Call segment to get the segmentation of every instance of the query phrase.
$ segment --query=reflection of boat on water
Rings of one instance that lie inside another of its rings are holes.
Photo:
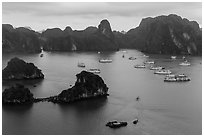
[[[158,70],[153,73],[155,74],[164,75],[168,75],[172,73],[170,70]]]
[[[137,58],[135,57],[129,57],[129,60],[135,60]]]
[[[102,63],[111,63],[113,61],[109,59],[100,59],[99,62]]]
[[[185,61],[179,64],[179,65],[184,66],[190,66],[191,65],[190,62],[189,63],[186,59]]]
[[[166,82],[184,82],[192,80],[191,79],[185,75],[183,74],[179,74],[181,75],[167,75],[164,80]]]
[[[78,67],[85,67],[85,64],[83,63],[78,63]]]
[[[144,64],[154,64],[156,62],[152,61],[145,61]]]
[[[171,56],[171,59],[176,59],[178,57],[174,56]]]
[[[160,66],[156,67],[151,66],[150,69],[151,70],[161,70],[166,68]]]
[[[135,65],[134,68],[146,68],[146,66],[144,65]]]
[[[88,71],[89,72],[99,74],[100,73],[100,69],[97,69],[93,68],[86,71]]]

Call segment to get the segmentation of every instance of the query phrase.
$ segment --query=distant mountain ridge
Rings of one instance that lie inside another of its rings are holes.
[[[13,26],[9,24],[3,24],[2,27],[2,51],[5,52],[24,52],[31,53],[40,52],[40,43],[37,32],[34,31],[27,28],[21,27],[17,28],[13,28]]]
[[[63,31],[59,28],[48,29],[40,33],[36,32],[28,28],[19,27],[15,29],[12,25],[6,24],[2,24],[2,46],[3,52],[40,52],[42,46],[45,51],[102,51],[117,50],[120,48],[126,48],[137,49],[141,51],[149,53],[162,54],[181,54],[202,55],[202,31],[199,27],[198,23],[194,21],[190,21],[177,15],[171,14],[167,16],[160,16],[153,18],[149,17],[142,20],[139,26],[128,31],[129,32],[124,32],[112,31],[109,21],[105,19],[101,21],[98,27],[90,26],[83,30],[74,30],[68,25]]]

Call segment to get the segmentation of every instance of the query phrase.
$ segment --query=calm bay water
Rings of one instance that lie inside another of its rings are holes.
[[[4,68],[9,60],[13,57],[18,57],[28,62],[33,62],[37,67],[41,69],[45,76],[45,80],[19,81],[31,90],[35,97],[46,97],[58,94],[64,89],[68,88],[75,83],[76,79],[75,75],[84,69],[77,67],[78,62],[83,62],[87,65],[85,69],[94,68],[102,69],[100,75],[104,80],[108,87],[110,96],[106,99],[97,99],[64,105],[60,105],[46,102],[36,103],[30,106],[3,106],[2,115],[2,128],[3,134],[202,134],[202,57],[186,57],[191,62],[191,66],[187,67],[178,66],[182,60],[181,57],[174,61],[170,60],[170,56],[165,55],[152,55],[148,58],[143,57],[143,53],[136,50],[127,50],[125,54],[125,58],[122,58],[123,52],[107,52],[99,54],[92,52],[69,53],[67,52],[45,52],[42,58],[37,54],[3,54],[2,67]],[[147,60],[155,60],[156,65],[160,65],[171,70],[176,74],[186,74],[191,78],[191,82],[177,83],[167,83],[163,82],[165,76],[155,75],[152,70],[147,69],[137,69],[132,66],[142,63]],[[105,126],[106,122],[114,119],[128,122],[128,126],[117,129],[111,129]],[[113,63],[103,64],[97,61],[102,58],[108,58],[113,60]],[[3,82],[3,90],[15,82]],[[139,118],[139,123],[135,125],[131,123],[135,118]],[[127,60],[131,56],[136,56],[137,60]],[[139,95],[141,99],[138,103],[135,98]],[[38,87],[33,87],[34,83]]]

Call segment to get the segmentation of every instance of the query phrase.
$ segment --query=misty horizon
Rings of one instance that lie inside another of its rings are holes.
[[[165,15],[166,16],[170,14],[175,14],[191,21],[196,21],[199,25],[201,29],[202,25],[202,4],[197,2],[191,3],[180,2],[178,3],[172,2],[164,3],[160,2],[154,3],[145,3],[137,2],[131,3],[125,2],[121,3],[115,2],[103,3],[105,2],[96,3],[92,2],[80,3],[66,2],[68,3],[57,2],[59,3],[42,3],[44,2],[39,3],[35,2],[36,3],[26,2],[21,3],[9,2],[2,2],[2,24],[12,24],[15,28],[20,27],[28,27],[38,32],[53,28],[59,28],[63,31],[68,25],[74,30],[83,30],[90,26],[97,27],[102,19],[107,19],[110,23],[111,27],[113,31],[124,31],[126,32],[133,28],[138,27],[143,18],[151,17],[153,18],[157,16]],[[52,8],[55,7],[55,10]]]

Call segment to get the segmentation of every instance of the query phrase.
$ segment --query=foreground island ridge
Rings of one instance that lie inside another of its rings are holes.
[[[66,90],[63,90],[59,95],[43,98],[34,98],[33,95],[27,87],[26,89],[23,85],[19,84],[16,84],[16,85],[4,90],[4,92],[2,94],[2,100],[3,104],[25,104],[37,102],[46,101],[56,103],[69,103],[85,99],[100,97],[107,97],[108,95],[108,88],[101,77],[92,73],[84,71],[82,71],[82,72],[76,75],[77,76],[77,80],[74,86]]]

